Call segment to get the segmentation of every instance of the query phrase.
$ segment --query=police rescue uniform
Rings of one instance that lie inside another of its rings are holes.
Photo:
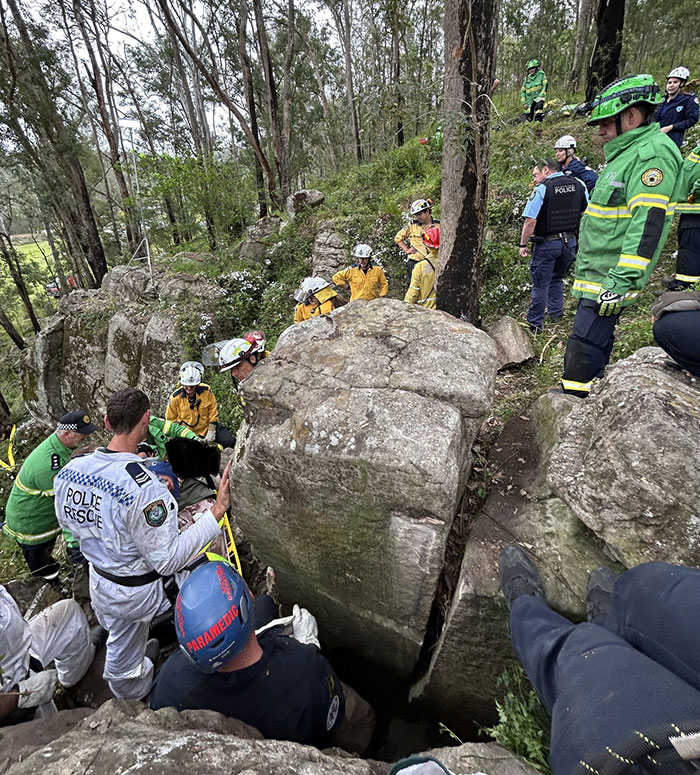
[[[676,212],[680,214],[678,226],[678,240],[679,246],[675,278],[677,282],[689,286],[700,281],[700,143],[690,153],[683,163],[677,187],[677,197]]]
[[[586,187],[588,193],[590,194],[595,186],[598,176],[596,172],[589,166],[584,164],[581,160],[574,156],[570,157],[565,167],[562,163],[557,164],[559,171],[568,176],[572,176],[580,180]]]
[[[195,391],[191,397],[187,395],[183,387],[177,388],[171,395],[166,412],[166,419],[186,426],[199,436],[205,436],[210,423],[216,423],[218,419],[218,408],[216,399],[209,385],[202,383],[195,387]]]
[[[623,296],[622,307],[628,306],[636,300],[651,274],[668,235],[675,207],[674,195],[681,159],[677,146],[659,130],[658,125],[652,124],[625,132],[606,143],[604,149],[607,164],[599,177],[581,222],[579,248],[572,291],[574,297],[594,303],[603,289]],[[592,379],[601,375],[609,359],[616,316],[612,316],[609,321],[611,327],[608,341],[603,348],[589,342],[575,327],[567,347],[562,385],[563,390],[585,395],[590,391]]]
[[[56,520],[54,505],[54,479],[62,467],[68,462],[71,452],[59,439],[55,431],[33,450],[24,462],[13,484],[5,509],[6,521],[3,528],[4,532],[22,544],[33,545],[44,543],[56,537],[62,531]]]
[[[196,523],[178,534],[176,501],[161,480],[145,469],[135,454],[100,448],[91,455],[73,460],[60,473],[55,482],[56,512],[60,524],[78,539],[81,551],[90,564],[90,590],[91,602],[100,623],[109,632],[104,674],[114,694],[119,698],[140,699],[149,691],[154,666],[144,655],[149,624],[156,615],[167,609],[169,604],[161,577],[171,575],[182,569],[189,559],[220,533],[218,522],[209,510]]]
[[[366,271],[357,263],[337,272],[333,275],[332,282],[337,285],[348,283],[351,293],[350,301],[361,299],[370,301],[378,297],[385,297],[388,291],[388,285],[384,271],[381,267],[370,260]]]

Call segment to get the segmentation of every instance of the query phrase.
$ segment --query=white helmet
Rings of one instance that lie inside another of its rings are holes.
[[[235,338],[224,343],[219,352],[219,363],[218,361],[219,372],[224,372],[230,370],[244,361],[252,352],[254,345],[246,339],[240,338]]]
[[[687,81],[690,75],[689,70],[683,66],[679,66],[671,70],[666,79],[672,78],[676,78],[685,81]]]
[[[556,140],[554,146],[555,150],[558,149],[576,149],[577,145],[576,139],[570,135],[565,135]]]
[[[190,361],[183,364],[180,369],[179,378],[180,384],[184,386],[195,386],[201,383],[204,371],[204,367],[200,362]]]
[[[355,246],[352,251],[352,256],[358,258],[371,258],[373,253],[372,249],[369,245],[364,243],[360,243]]]
[[[306,301],[314,294],[326,288],[330,287],[330,283],[321,277],[316,276],[307,278],[302,283],[302,289],[305,295],[303,300]]]
[[[410,215],[415,215],[423,211],[431,208],[432,204],[431,200],[425,199],[417,199],[410,205],[410,209],[409,211]]]

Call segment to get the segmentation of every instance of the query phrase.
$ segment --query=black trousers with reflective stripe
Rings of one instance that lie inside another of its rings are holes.
[[[676,268],[676,275],[694,277],[700,277],[700,215],[690,214],[681,214],[678,225],[678,241],[679,245]],[[692,281],[677,280],[685,287],[695,284]]]
[[[614,341],[614,330],[620,315],[598,316],[598,304],[593,300],[582,298],[579,302],[574,320],[573,329],[568,341],[564,359],[564,367],[563,380],[587,383],[593,379],[603,376],[604,368],[608,364]],[[580,391],[565,389],[565,392],[584,397],[588,395],[588,391]]]
[[[687,311],[665,312],[653,325],[653,335],[658,345],[665,351],[681,366],[695,376],[700,377],[700,310],[691,310]]]

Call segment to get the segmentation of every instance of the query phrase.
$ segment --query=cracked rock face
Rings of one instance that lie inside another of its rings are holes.
[[[241,527],[254,546],[257,556],[275,568],[278,592],[284,601],[303,604],[317,615],[324,644],[345,646],[405,676],[411,672],[420,652],[442,565],[448,533],[469,474],[471,444],[492,401],[496,363],[494,344],[485,333],[442,312],[428,311],[396,300],[355,301],[328,316],[298,324],[283,333],[275,350],[242,385],[247,417],[239,432],[232,482],[232,504]]]

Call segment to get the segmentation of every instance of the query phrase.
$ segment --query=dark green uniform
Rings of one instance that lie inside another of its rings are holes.
[[[3,529],[6,534],[17,540],[20,544],[33,545],[41,544],[54,539],[62,531],[55,516],[53,481],[57,473],[69,460],[71,450],[63,445],[54,432],[29,454],[14,481],[5,510],[6,521]]]

